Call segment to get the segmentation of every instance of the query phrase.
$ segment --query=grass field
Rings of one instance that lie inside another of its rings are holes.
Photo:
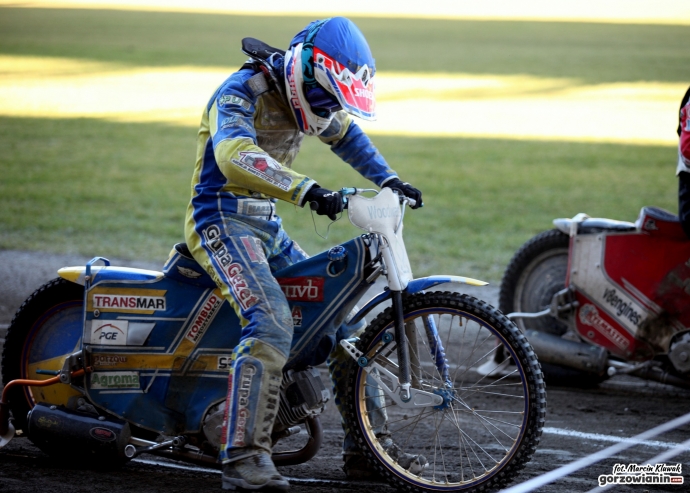
[[[675,149],[671,146],[519,140],[374,136],[373,140],[402,177],[424,190],[425,208],[406,215],[406,238],[415,274],[450,273],[497,281],[514,250],[535,233],[550,227],[552,218],[584,213],[633,221],[642,206],[652,204],[676,211]],[[49,115],[40,118],[0,117],[0,248],[76,253],[163,261],[172,244],[182,240],[183,218],[189,195],[197,128],[159,123],[122,123],[95,118],[63,118]],[[690,56],[678,40],[690,38],[690,27],[648,25],[368,19],[355,19],[370,40],[380,71],[524,75],[545,78],[571,78],[589,84],[650,82],[687,83]],[[176,66],[235,67],[243,62],[239,47],[241,37],[254,36],[281,47],[310,19],[108,11],[0,8],[0,56],[56,57],[128,67]],[[332,188],[367,184],[316,140],[308,138],[294,167]],[[317,235],[309,212],[284,204],[279,208],[293,237],[312,254],[359,233],[343,220],[331,226],[327,241]],[[316,229],[324,235],[329,222],[316,217]],[[505,115],[519,125],[521,115]]]

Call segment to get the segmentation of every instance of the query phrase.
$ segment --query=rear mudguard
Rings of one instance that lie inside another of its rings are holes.
[[[162,272],[132,268],[122,267],[108,267],[107,269],[96,266],[91,269],[92,276],[97,277],[99,282],[115,281],[152,282],[160,280],[164,277]],[[75,267],[65,267],[58,270],[58,275],[62,278],[74,283],[85,286],[85,276],[86,270],[84,266],[77,266]]]
[[[423,291],[427,289],[441,284],[450,283],[466,284],[474,286],[484,286],[489,284],[486,282],[467,277],[453,276],[432,276],[411,280],[404,291],[405,294],[415,294]],[[378,294],[366,303],[348,323],[352,325],[360,321],[375,307],[381,303],[387,301],[391,296],[391,291],[386,287],[382,292]]]

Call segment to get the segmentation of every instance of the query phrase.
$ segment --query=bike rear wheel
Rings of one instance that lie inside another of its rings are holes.
[[[80,349],[83,326],[83,307],[84,287],[60,278],[56,278],[37,289],[19,308],[8,329],[2,360],[2,376],[5,384],[16,379],[45,380],[53,376],[40,372],[61,370],[66,357]],[[57,384],[44,387],[13,387],[9,393],[9,405],[13,415],[15,428],[26,431],[26,418],[28,411],[40,402],[65,406],[71,398],[82,396],[79,392],[67,385]]]
[[[348,426],[370,464],[395,487],[403,491],[451,492],[456,491],[482,491],[503,486],[513,479],[530,459],[539,441],[545,417],[545,390],[541,370],[531,346],[516,326],[496,309],[472,297],[455,293],[432,292],[405,297],[403,304],[413,388],[442,396],[443,403],[435,406],[417,407],[395,404],[362,366],[353,360],[348,377]],[[356,346],[364,354],[381,347],[394,331],[393,313],[390,307],[373,320]],[[393,340],[372,360],[399,377],[396,344]],[[379,372],[378,378],[392,390],[398,385],[384,372]],[[416,466],[408,466],[400,459],[401,455],[419,458]],[[493,355],[502,347],[506,358],[496,364]],[[381,410],[387,415],[385,427],[381,427]],[[390,438],[397,447],[390,447]]]
[[[532,313],[541,311],[549,307],[555,294],[564,289],[567,273],[570,237],[555,228],[541,233],[531,239],[518,250],[508,264],[501,283],[499,297],[499,309],[505,313],[522,312]],[[519,318],[514,322],[523,332],[534,330],[560,336],[567,332],[567,325],[551,316],[537,318]]]
[[[550,307],[554,295],[566,287],[570,237],[556,229],[542,232],[525,243],[515,254],[507,266],[500,286],[499,303],[500,310],[507,314],[518,312],[535,313]],[[542,369],[547,383],[566,386],[587,387],[595,386],[608,378],[607,374],[595,374],[551,363],[542,363]],[[566,323],[551,316],[536,318],[519,318],[514,322],[526,334],[533,330],[562,337],[568,330]]]

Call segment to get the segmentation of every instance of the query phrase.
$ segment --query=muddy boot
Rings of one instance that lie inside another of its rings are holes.
[[[262,451],[255,455],[233,462],[224,465],[222,476],[222,488],[228,490],[265,491],[287,491],[289,488],[289,482],[281,476],[276,469],[269,455],[266,452]]]
[[[385,452],[398,463],[403,468],[414,474],[419,474],[428,466],[428,462],[425,456],[406,453],[393,441],[391,437],[387,435],[384,435],[377,438]]]
[[[378,436],[378,441],[385,452],[397,463],[403,468],[414,474],[419,474],[428,466],[428,462],[425,456],[406,453],[387,435]],[[385,481],[385,479],[370,465],[363,455],[356,453],[345,455],[345,462],[342,468],[348,478],[354,480],[364,480]]]
[[[346,411],[344,407],[345,397],[347,393],[346,382],[347,371],[351,361],[351,357],[339,344],[329,357],[328,366],[333,388],[334,401],[341,415],[341,422],[345,435],[343,443],[343,456],[344,464],[342,468],[348,479],[383,481],[383,477],[372,467],[368,463],[366,459],[361,453],[352,434],[348,428],[345,418]],[[376,436],[387,435],[387,417],[383,392],[374,378],[367,376],[367,383],[365,391],[366,403],[370,423]],[[359,335],[363,329],[362,328],[354,335]]]
[[[234,351],[229,381],[229,390],[226,405],[225,432],[220,458],[224,465],[222,483],[224,489],[261,490],[287,490],[289,484],[277,471],[271,459],[271,434],[279,403],[279,394],[285,357],[271,346],[256,340],[247,340],[238,346]]]

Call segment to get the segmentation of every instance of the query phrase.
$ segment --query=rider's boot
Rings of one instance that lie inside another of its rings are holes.
[[[345,416],[344,397],[347,391],[346,386],[347,370],[351,357],[339,344],[329,357],[328,365],[332,383],[335,403],[341,415],[341,422],[345,435],[343,446],[343,457],[344,461],[343,470],[349,479],[383,479],[368,463],[366,459],[362,454],[346,424]],[[406,453],[394,442],[388,431],[387,425],[388,417],[386,412],[384,394],[377,381],[368,375],[365,391],[368,416],[374,432],[382,448],[402,467],[414,473],[419,473],[429,464],[425,456]],[[355,335],[362,332],[362,327]]]
[[[242,459],[224,465],[222,476],[222,488],[228,490],[263,491],[288,491],[289,487],[289,483],[279,474],[274,465],[269,454],[261,450],[258,454]]]
[[[282,377],[282,368],[286,359],[280,352],[271,346],[255,339],[242,342],[234,351],[229,383],[224,430],[224,443],[221,453],[221,459],[223,463],[222,488],[231,490],[264,491],[272,490],[287,491],[290,484],[277,471],[271,459],[271,433],[279,405],[279,394]]]
[[[382,391],[375,380],[368,375],[365,393],[367,399],[366,404],[369,419],[381,448],[395,461],[403,468],[415,474],[421,473],[428,465],[428,461],[424,455],[406,453],[393,439],[387,429],[387,414],[385,410],[385,402]],[[349,479],[383,479],[368,463],[366,459],[354,442],[351,434],[343,421],[343,425],[346,434],[343,445],[343,453],[344,461],[343,470]]]

